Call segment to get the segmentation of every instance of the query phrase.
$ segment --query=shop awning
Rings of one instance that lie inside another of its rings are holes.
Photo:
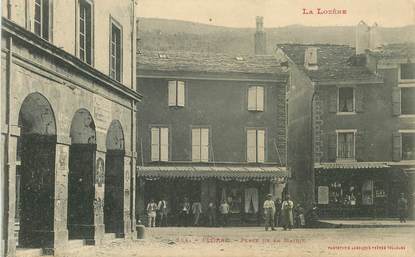
[[[343,163],[339,162],[340,163],[319,163],[314,165],[315,169],[327,170],[342,169],[346,170],[363,169],[379,169],[388,168],[390,167],[387,163],[383,162],[347,162]]]
[[[259,181],[276,181],[283,182],[290,176],[290,172],[284,167],[270,166],[264,167],[231,166],[137,166],[137,176],[147,179],[168,178],[182,178],[200,180],[210,178],[214,178],[226,181],[234,180],[239,181],[246,181],[250,180]]]

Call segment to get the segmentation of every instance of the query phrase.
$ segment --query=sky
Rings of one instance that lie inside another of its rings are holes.
[[[255,27],[255,16],[264,16],[264,27],[276,27],[297,24],[316,26],[351,25],[356,25],[361,19],[370,24],[377,22],[380,26],[387,27],[394,27],[415,24],[415,0],[138,0],[138,16],[182,20],[222,26],[235,27]],[[346,14],[317,14],[317,8],[327,10],[331,10],[334,8],[338,10],[346,10]],[[304,8],[312,11],[314,14],[304,14]]]

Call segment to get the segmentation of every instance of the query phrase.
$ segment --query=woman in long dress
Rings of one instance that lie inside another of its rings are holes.
[[[294,207],[293,203],[290,199],[290,197],[291,196],[287,195],[285,200],[283,201],[281,211],[282,209],[282,222],[284,230],[288,230],[287,229],[291,230],[293,226],[293,207]]]

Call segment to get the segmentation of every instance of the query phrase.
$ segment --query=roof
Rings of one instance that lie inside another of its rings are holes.
[[[330,170],[341,169],[346,170],[365,169],[377,169],[388,168],[390,167],[387,163],[383,162],[347,162],[343,163],[339,162],[341,163],[323,163],[315,164],[315,168],[317,169],[326,170]]]
[[[261,167],[233,166],[138,166],[137,171],[137,175],[148,179],[157,178],[185,178],[199,180],[210,178],[215,178],[227,181],[231,180],[244,181],[252,180],[257,181],[267,181],[265,180],[281,181],[290,176],[290,172],[284,167],[273,166]]]
[[[143,50],[143,52],[137,56],[138,62],[138,73],[144,70],[163,71],[161,72],[172,71],[176,72],[180,71],[204,73],[240,73],[263,74],[288,74],[282,70],[279,64],[273,56],[269,55],[260,55],[262,56],[248,55],[232,56],[228,54],[208,53],[204,53],[185,51],[175,51],[165,52],[147,51]]]
[[[378,49],[374,51],[370,51],[370,54],[373,55],[388,59],[391,58],[411,58],[415,57],[415,43],[401,43],[399,44],[392,44],[384,45]]]
[[[311,80],[316,82],[341,81],[345,82],[350,81],[369,81],[382,82],[381,78],[372,73],[364,64],[360,65],[353,64],[352,58],[355,56],[355,48],[345,45],[319,44],[307,45],[309,44],[279,44],[277,47],[281,49],[289,59],[293,62],[310,77]],[[304,60],[305,50],[310,47],[317,47],[317,56],[318,70],[306,70],[304,67]]]

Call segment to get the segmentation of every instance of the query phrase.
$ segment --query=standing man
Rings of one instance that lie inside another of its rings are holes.
[[[157,206],[153,198],[152,198],[148,204],[147,206],[148,224],[149,227],[155,227],[156,217]]]
[[[226,226],[228,222],[228,218],[230,206],[229,205],[226,201],[227,200],[223,200],[220,206],[220,210],[222,225],[224,227]]]
[[[190,210],[190,203],[187,197],[184,197],[184,200],[182,204],[181,205],[180,213],[181,221],[183,226],[187,227],[188,225]]]
[[[281,223],[281,207],[282,203],[280,199],[281,198],[277,198],[275,202],[276,211],[275,212],[274,225],[275,227],[279,227]]]
[[[159,202],[157,207],[159,214],[160,219],[159,224],[160,227],[165,226],[167,227],[168,226],[167,223],[168,209],[167,202],[165,196],[163,196],[163,197]]]
[[[290,195],[287,194],[285,199],[282,204],[282,212],[283,224],[284,230],[288,230],[287,229],[291,230],[293,226],[293,208],[294,204],[293,203],[290,199]]]
[[[264,212],[265,218],[265,231],[269,231],[268,230],[269,225],[273,231],[274,229],[275,231],[274,224],[275,206],[274,201],[270,198],[272,198],[272,194],[268,194],[266,199],[263,205]]]
[[[400,222],[401,223],[406,223],[406,216],[408,207],[408,203],[406,198],[404,197],[404,193],[402,193],[401,192],[400,197],[397,203],[398,211]]]
[[[194,202],[192,205],[192,213],[194,217],[194,224],[192,225],[197,226],[199,225],[199,221],[200,215],[202,212],[202,206],[200,202]]]
[[[208,218],[209,222],[209,226],[212,227],[216,225],[216,209],[214,204],[212,203],[214,202],[209,202],[208,208],[207,211]]]

